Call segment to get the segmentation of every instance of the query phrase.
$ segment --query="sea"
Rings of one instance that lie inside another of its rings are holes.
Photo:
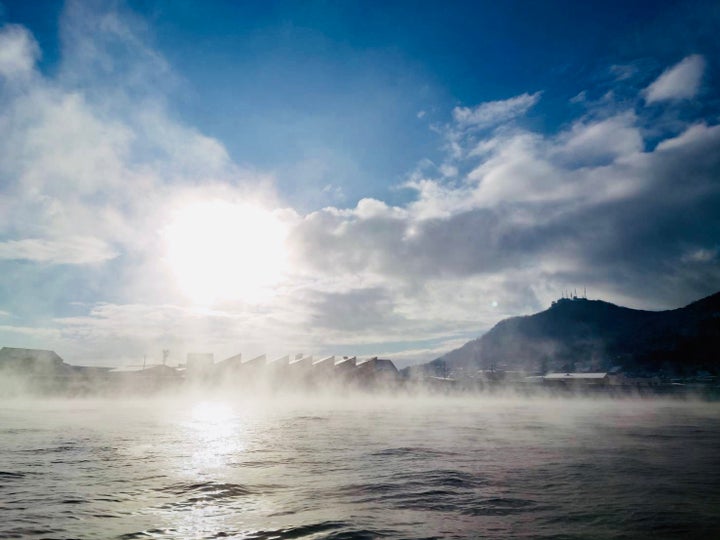
[[[484,396],[301,395],[289,396],[220,396],[194,395],[144,399],[0,400],[0,538],[86,539],[225,538],[268,540],[284,539],[579,538],[609,539],[720,538],[720,403],[689,400]]]

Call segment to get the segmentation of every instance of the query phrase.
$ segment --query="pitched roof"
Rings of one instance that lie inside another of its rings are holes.
[[[588,380],[586,379],[599,380],[605,378],[608,374],[604,372],[598,373],[550,373],[544,376],[544,379],[549,380]]]

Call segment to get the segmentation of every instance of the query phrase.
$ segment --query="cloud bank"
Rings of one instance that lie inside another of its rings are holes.
[[[41,53],[29,30],[12,24],[0,28],[0,132],[13,135],[0,138],[0,266],[17,281],[13,291],[4,289],[7,316],[0,330],[8,345],[54,347],[73,358],[99,363],[128,361],[170,347],[178,361],[186,351],[213,350],[220,357],[236,353],[282,355],[289,353],[385,354],[407,362],[427,360],[488,328],[503,317],[542,310],[565,289],[587,287],[589,295],[642,308],[674,307],[715,290],[720,282],[720,215],[720,126],[700,117],[675,122],[658,137],[644,104],[670,105],[699,95],[706,60],[695,54],[668,68],[648,88],[635,88],[633,100],[584,101],[584,113],[554,131],[542,132],[529,128],[524,115],[542,105],[542,91],[453,108],[436,130],[445,153],[442,162],[422,161],[397,188],[407,195],[404,204],[366,198],[349,207],[327,207],[302,215],[274,191],[272,174],[234,164],[223,144],[174,118],[170,104],[176,81],[172,68],[153,46],[149,28],[129,11],[70,2],[62,17],[62,61],[56,76],[44,75],[35,65]],[[271,209],[287,227],[288,269],[270,297],[259,303],[228,299],[211,306],[196,305],[181,296],[164,259],[162,233],[175,209],[204,199],[259,204]],[[49,275],[53,279],[39,291],[38,284]],[[633,78],[616,76],[617,84]]]

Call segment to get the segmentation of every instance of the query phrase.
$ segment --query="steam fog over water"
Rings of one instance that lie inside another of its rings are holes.
[[[548,539],[720,538],[720,0],[629,1],[251,0],[0,0],[0,539],[242,539],[259,540],[507,538]]]
[[[288,396],[281,399],[211,400],[189,398],[137,401],[5,401],[0,409],[0,538],[241,538],[264,539],[305,538],[629,538],[710,537],[720,533],[720,404],[683,401],[420,396],[400,398],[359,395],[355,398]]]

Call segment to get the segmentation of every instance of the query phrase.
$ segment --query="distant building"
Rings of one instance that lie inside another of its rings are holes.
[[[47,350],[4,347],[0,351],[0,372],[6,377],[12,377],[24,382],[27,391],[47,394],[62,393],[74,395],[80,395],[90,393],[104,386],[108,368],[74,366],[67,364],[55,351]]]
[[[227,369],[233,367],[239,366],[242,362],[242,353],[237,354],[227,358],[217,363],[215,367],[222,369]]]
[[[225,382],[237,380],[239,378],[242,364],[242,355],[239,353],[234,355],[212,365],[213,378],[218,382]]]
[[[629,376],[623,373],[615,372],[617,373],[609,373],[609,384],[615,386],[623,386],[642,387],[659,386],[662,382],[659,376],[637,377]]]
[[[313,363],[313,356],[312,355],[306,356],[300,358],[296,358],[289,363],[289,367],[291,368],[291,371],[302,371],[311,370]]]
[[[356,356],[350,357],[345,356],[340,360],[335,363],[335,371],[339,373],[348,373],[354,371],[357,364],[357,360]]]
[[[297,358],[297,357],[289,362],[287,370],[283,370],[282,385],[288,388],[298,388],[309,384],[312,379],[313,361],[313,355]]]
[[[286,377],[289,371],[290,358],[289,354],[280,358],[274,360],[268,361],[266,365],[266,369],[269,379],[275,382],[279,379]]]
[[[193,380],[204,379],[210,376],[212,372],[214,364],[214,357],[213,353],[187,353],[186,369],[185,373],[188,380]]]
[[[29,349],[4,347],[0,351],[0,370],[4,372],[31,382],[34,388],[43,389],[65,386],[74,378],[76,371],[73,367],[65,363],[58,354],[50,350]]]
[[[326,372],[332,372],[334,368],[335,362],[335,356],[329,356],[320,359],[313,362],[313,372],[317,373]]]
[[[219,385],[225,388],[312,389],[330,388],[337,383],[371,388],[377,385],[397,385],[402,379],[393,361],[374,357],[359,363],[356,356],[344,356],[339,359],[329,356],[316,360],[311,356],[296,355],[292,358],[288,355],[269,362],[264,354],[244,362],[240,353],[215,364],[213,353],[188,353],[186,364],[177,368],[159,364],[111,368],[68,365],[55,351],[3,347],[0,351],[0,376],[11,382],[11,388],[17,378],[19,392],[32,391],[40,394],[87,395],[94,393],[145,392],[180,387],[185,380],[193,387],[208,389]]]
[[[248,369],[257,370],[263,369],[267,363],[267,358],[265,353],[256,357],[246,361],[241,364],[242,368],[246,370]]]
[[[290,364],[290,358],[289,354],[284,356],[267,362],[268,367],[275,368],[285,368]]]
[[[125,366],[112,369],[107,372],[108,380],[111,382],[110,391],[135,392],[133,393],[158,390],[163,388],[175,386],[181,382],[181,372],[176,368],[160,364],[156,365],[144,366]]]
[[[563,387],[572,386],[604,386],[609,384],[609,377],[607,373],[603,372],[585,373],[569,372],[561,373],[550,373],[543,376],[543,381],[546,385]]]
[[[375,384],[379,383],[386,384],[393,384],[399,382],[400,375],[396,367],[392,361],[387,359],[381,359],[373,357],[368,360],[358,363],[355,372],[355,379],[362,384]]]
[[[6,369],[19,370],[27,372],[32,372],[40,370],[63,370],[63,368],[70,368],[56,352],[49,350],[29,349],[19,348],[3,347],[0,351],[0,369]]]

